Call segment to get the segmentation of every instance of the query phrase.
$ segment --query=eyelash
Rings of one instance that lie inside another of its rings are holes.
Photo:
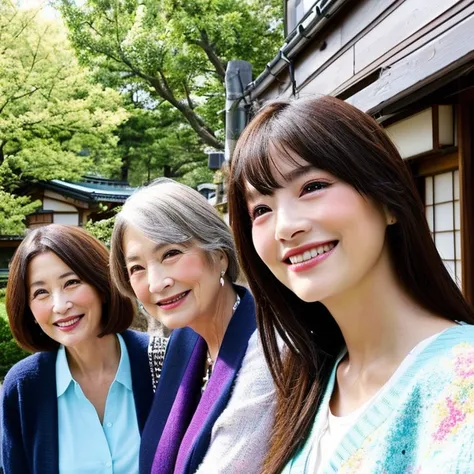
[[[139,265],[133,265],[129,270],[129,274],[132,275],[136,272],[134,271],[138,271],[144,268]]]
[[[46,293],[46,290],[42,289],[40,289],[36,290],[33,294],[33,299],[42,294]]]
[[[176,249],[171,249],[169,250],[163,254],[162,260],[173,257],[181,253],[181,251]]]
[[[72,285],[80,284],[82,282],[78,279],[71,279],[67,281],[66,281],[64,285],[64,288],[66,288]],[[47,291],[44,289],[37,289],[33,294],[33,299],[34,299],[39,296],[45,294],[47,294]]]
[[[312,193],[313,192],[320,191],[330,186],[330,183],[321,180],[312,181],[304,184],[300,193],[300,197],[306,194]],[[251,212],[251,220],[253,221],[265,213],[257,215],[260,210],[268,211],[272,210],[268,206],[262,205],[257,205]],[[313,186],[317,186],[317,189],[312,189]]]
[[[163,261],[168,258],[170,258],[179,254],[182,253],[180,250],[174,249],[170,249],[164,253],[162,257],[162,261]],[[129,270],[129,276],[133,275],[136,271],[142,270],[144,268],[140,265],[133,265]]]
[[[317,191],[320,191],[328,187],[329,187],[330,183],[323,181],[319,180],[315,180],[307,183],[303,186],[300,195],[301,196],[305,194],[310,193]],[[305,191],[310,187],[315,185],[318,186],[318,189],[308,190],[306,193]]]
[[[251,220],[253,221],[265,213],[257,215],[258,211],[265,210],[271,211],[269,210],[271,209],[267,206],[259,205],[254,208],[251,213]]]

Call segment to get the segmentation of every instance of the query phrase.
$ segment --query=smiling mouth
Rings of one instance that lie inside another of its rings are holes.
[[[300,254],[294,255],[286,259],[285,263],[289,265],[293,265],[305,262],[319,256],[329,252],[338,244],[338,241],[332,241],[334,242],[329,242],[322,245],[316,246],[313,248],[305,251]]]
[[[189,294],[191,290],[189,290],[184,292],[167,299],[163,299],[155,303],[159,306],[165,306],[178,302]]]
[[[80,315],[73,317],[60,321],[53,323],[56,326],[62,328],[68,327],[73,325],[77,323],[84,315]]]

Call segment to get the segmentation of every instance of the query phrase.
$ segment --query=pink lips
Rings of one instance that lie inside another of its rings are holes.
[[[61,319],[55,322],[54,325],[60,330],[64,332],[69,332],[73,330],[78,326],[82,319],[83,315],[75,315],[77,316],[73,316]],[[75,320],[76,319],[78,320],[74,323],[66,326],[59,326],[58,323],[64,323]]]
[[[161,309],[167,310],[171,310],[176,308],[182,304],[186,299],[190,292],[188,289],[188,291],[181,293],[166,299],[163,299],[157,302],[157,304],[160,308]],[[180,298],[176,301],[172,301],[177,298]]]
[[[322,263],[325,259],[329,257],[337,247],[337,243],[332,249],[322,254],[305,261],[298,263],[289,265],[289,270],[296,273],[303,272],[312,268]]]

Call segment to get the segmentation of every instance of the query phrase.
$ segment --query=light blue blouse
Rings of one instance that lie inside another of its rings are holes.
[[[121,357],[115,378],[109,389],[102,424],[93,405],[85,396],[80,386],[72,377],[67,361],[65,349],[62,345],[58,352],[56,363],[56,383],[58,402],[59,474],[138,474],[138,461],[140,437],[132,388],[132,382],[129,355],[122,336],[117,335],[120,343]]]

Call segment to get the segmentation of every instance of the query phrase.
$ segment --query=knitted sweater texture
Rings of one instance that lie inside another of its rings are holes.
[[[375,397],[343,439],[326,465],[321,467],[325,474],[470,474],[474,473],[474,326],[463,325],[447,329],[431,342],[397,378],[388,390]],[[283,474],[311,474],[308,468],[311,435],[308,441],[284,469]],[[312,429],[318,430],[334,389],[336,363]]]

